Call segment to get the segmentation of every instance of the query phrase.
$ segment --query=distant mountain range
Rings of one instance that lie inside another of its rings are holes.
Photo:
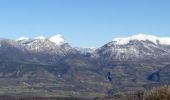
[[[139,34],[130,37],[124,38],[116,38],[111,41],[103,46],[99,48],[89,48],[73,47],[68,43],[64,39],[61,35],[56,35],[49,38],[42,37],[42,36],[30,39],[31,38],[22,37],[16,40],[4,39],[0,39],[0,91],[0,95],[20,95],[57,96],[87,96],[91,97],[98,96],[112,95],[118,92],[124,92],[140,90],[156,85],[163,84],[170,80],[170,37],[158,37],[150,35]]]

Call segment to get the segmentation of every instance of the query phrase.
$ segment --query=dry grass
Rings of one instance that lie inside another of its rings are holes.
[[[165,85],[165,86],[154,88],[151,90],[147,91],[144,93],[143,100],[170,100],[170,86],[169,85]]]
[[[128,98],[125,100],[170,100],[170,85],[163,85],[165,86],[157,87],[156,87],[150,90],[148,90],[144,92],[138,92],[134,94],[129,94],[125,97]],[[122,100],[124,100],[123,98]]]

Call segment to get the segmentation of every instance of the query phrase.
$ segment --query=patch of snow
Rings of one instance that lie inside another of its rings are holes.
[[[159,38],[159,43],[162,44],[166,45],[170,45],[170,37],[161,37],[163,38]]]
[[[93,53],[96,49],[97,48],[93,47],[89,48],[91,47],[87,48],[75,47],[75,50],[76,48],[79,52],[80,50],[80,53],[85,54],[89,53]]]
[[[28,40],[30,39],[27,37],[21,37],[16,40],[17,41]]]
[[[37,36],[39,37],[35,37],[34,39],[38,39],[43,40],[47,38],[43,36]]]
[[[58,34],[57,35],[50,37],[49,40],[57,45],[61,45],[65,43],[65,41],[62,35]]]

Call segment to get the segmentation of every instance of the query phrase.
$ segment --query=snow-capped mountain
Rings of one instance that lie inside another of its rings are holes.
[[[14,59],[15,60],[19,59],[23,59],[27,61],[36,62],[40,62],[42,63],[47,62],[54,63],[64,57],[70,54],[76,54],[77,52],[77,50],[71,47],[64,39],[61,35],[56,35],[48,38],[41,36],[33,38],[22,37],[16,40],[2,39],[0,41],[1,46],[0,51],[1,57],[7,56],[8,59],[12,58],[11,55],[13,55]],[[15,50],[15,54],[14,52]]]
[[[72,48],[64,39],[63,36],[62,36],[58,34],[56,35],[48,38],[41,36],[33,38],[26,38],[22,37],[16,40],[17,44],[18,43],[17,47],[23,49],[23,50],[27,50],[33,52],[49,53],[50,54],[62,54],[64,55],[68,53],[66,52],[70,52]],[[63,45],[68,47],[66,48],[67,47],[62,47],[64,46]]]
[[[94,53],[93,57],[101,58],[107,60],[120,60],[118,61],[125,60],[130,60],[147,59],[156,59],[170,57],[170,38],[166,37],[158,37],[150,35],[140,34],[125,38],[117,38],[113,39],[113,40],[102,47],[96,50],[95,55]]]

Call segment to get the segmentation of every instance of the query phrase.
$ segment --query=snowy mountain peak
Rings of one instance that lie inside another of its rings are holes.
[[[56,35],[55,35],[49,38],[49,40],[57,45],[61,45],[65,43],[65,41],[62,35],[58,34]]]
[[[29,38],[27,37],[21,37],[16,40],[17,41],[29,40]]]
[[[122,38],[115,38],[111,41],[115,42],[117,45],[123,45],[127,44],[131,41],[135,40],[142,41],[148,41],[152,42],[156,44],[169,45],[170,45],[170,37],[157,37],[152,35],[140,34],[142,33],[128,37]]]

